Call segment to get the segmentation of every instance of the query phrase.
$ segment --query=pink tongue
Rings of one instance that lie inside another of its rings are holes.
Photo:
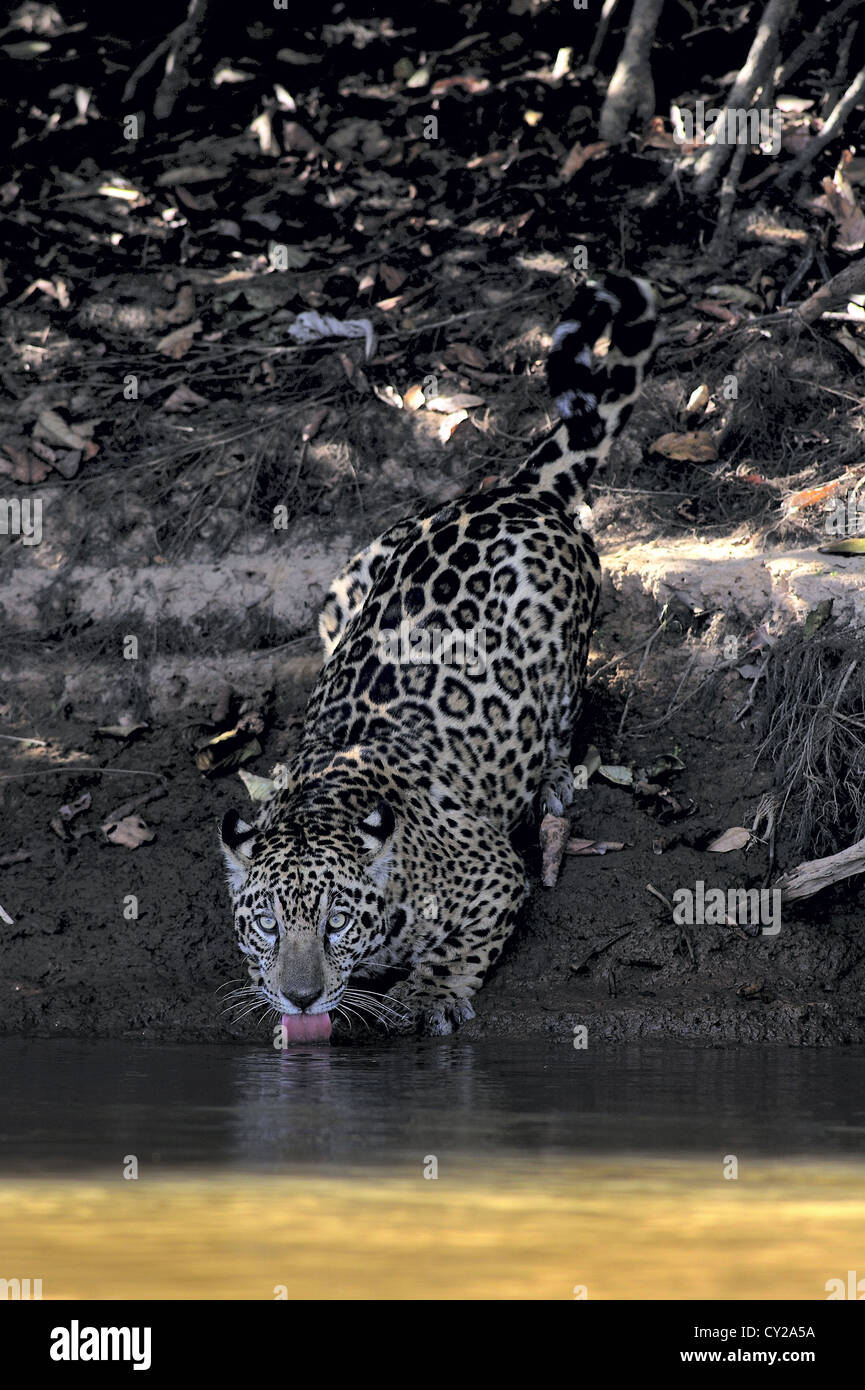
[[[332,1030],[332,1026],[329,1013],[325,1012],[317,1014],[282,1014],[282,1027],[287,1041],[292,1042],[325,1041],[329,1040]]]

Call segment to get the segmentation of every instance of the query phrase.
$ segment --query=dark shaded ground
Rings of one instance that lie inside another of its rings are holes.
[[[711,711],[694,707],[677,716],[676,746],[687,769],[672,782],[677,797],[697,800],[698,814],[666,827],[637,807],[630,792],[594,781],[579,796],[573,822],[574,835],[627,842],[621,853],[567,859],[556,889],[535,888],[522,927],[479,999],[478,1017],[465,1034],[569,1033],[575,1024],[588,1023],[592,1039],[616,1040],[659,1035],[710,1042],[775,1040],[809,1045],[865,1039],[865,957],[855,899],[825,893],[817,905],[785,913],[778,937],[750,937],[739,927],[699,926],[682,930],[644,886],[649,882],[667,896],[687,884],[760,886],[766,851],[712,855],[699,848],[709,833],[743,821],[742,808],[767,786],[767,776],[751,774],[752,744],[730,719],[742,693],[735,675],[722,679]],[[230,1036],[268,1041],[267,1031],[223,1017],[215,990],[240,973],[216,843],[216,820],[230,804],[245,804],[237,778],[206,782],[192,767],[188,735],[167,728],[128,749],[113,762],[169,775],[169,795],[142,810],[157,838],[133,853],[88,834],[76,844],[62,844],[45,824],[50,801],[41,778],[5,785],[6,842],[31,846],[32,860],[4,870],[4,905],[15,909],[16,922],[5,926],[0,1022],[3,1031],[217,1041]],[[90,788],[96,820],[113,810],[131,779],[81,776],[74,779],[74,793]],[[50,752],[65,761],[73,750],[89,764],[93,737],[70,720]],[[618,723],[621,702],[611,693],[590,715],[595,740]],[[647,761],[671,742],[655,732],[628,740],[628,756]],[[268,763],[288,750],[292,738],[276,733],[267,739]],[[634,722],[649,722],[656,708],[640,694],[632,704]],[[658,664],[680,670],[679,640],[671,639]],[[124,920],[124,904],[131,893],[138,899],[138,920]],[[283,729],[289,710],[280,701],[274,727]]]
[[[762,185],[743,201],[723,264],[705,255],[716,206],[697,206],[675,169],[680,153],[663,127],[562,175],[573,147],[593,141],[599,103],[622,36],[614,28],[596,73],[584,72],[570,9],[511,6],[507,23],[482,8],[473,45],[468,9],[425,3],[395,37],[384,20],[322,36],[299,16],[289,37],[247,30],[234,65],[248,80],[198,77],[178,129],[146,123],[137,143],[118,139],[126,78],[157,40],[141,18],[99,86],[84,39],[58,35],[64,77],[35,64],[11,93],[18,157],[0,194],[7,245],[0,473],[7,495],[44,500],[47,535],[39,548],[0,537],[0,827],[0,901],[13,922],[0,924],[0,1031],[218,1041],[268,1036],[222,1017],[215,989],[239,974],[216,840],[216,819],[246,796],[233,773],[206,780],[194,765],[201,729],[226,680],[267,714],[248,768],[264,773],[290,749],[316,663],[311,614],[330,573],[382,526],[515,466],[549,417],[541,372],[544,337],[571,294],[573,246],[588,248],[590,270],[618,266],[649,274],[660,287],[667,337],[642,408],[598,485],[594,532],[603,546],[738,534],[786,544],[818,534],[822,513],[786,505],[793,490],[817,489],[858,466],[862,438],[857,358],[829,324],[791,335],[766,318],[785,298],[802,299],[847,262],[834,218],[811,202],[842,151],[832,146],[796,196]],[[483,993],[467,1034],[567,1033],[581,1021],[606,1041],[656,1034],[705,1041],[853,1042],[865,1039],[860,888],[839,889],[785,915],[779,937],[750,937],[737,927],[678,928],[647,882],[667,896],[692,883],[759,887],[767,867],[765,850],[707,855],[710,834],[748,823],[773,769],[752,770],[762,711],[736,723],[746,687],[735,671],[716,671],[700,691],[680,685],[700,634],[749,636],[735,612],[674,615],[642,665],[657,608],[607,591],[592,662],[611,663],[593,688],[585,733],[609,761],[646,765],[674,748],[686,767],[669,784],[697,813],[664,826],[625,791],[594,779],[574,809],[574,835],[627,843],[623,852],[567,860],[556,889],[535,888],[522,929]],[[687,99],[682,74],[742,61],[748,38],[725,10],[701,25],[667,17],[658,41],[658,112]],[[297,347],[286,335],[297,314],[308,309],[374,322],[379,346],[369,362],[357,339]],[[162,777],[168,793],[140,809],[157,838],[133,851],[103,841],[99,824]],[[428,396],[471,392],[482,401],[443,439],[440,412],[394,408],[425,382]],[[660,434],[702,429],[716,456],[672,461],[648,450]],[[284,562],[298,596],[287,601],[269,570],[260,595],[233,589],[245,564]],[[148,724],[134,741],[98,737],[93,730],[131,718]],[[63,446],[44,421],[54,411],[90,448]],[[93,805],[58,833],[49,822],[86,792]],[[794,94],[816,99],[826,71],[804,70]],[[208,576],[215,597],[202,613],[182,603]],[[710,395],[705,415],[685,417],[684,402],[704,382]],[[89,82],[99,100],[80,125],[74,91]],[[139,638],[141,662],[123,662],[118,645],[125,633]],[[778,866],[790,867],[794,826],[778,843]],[[554,79],[556,52],[575,45],[569,72]],[[292,251],[286,271],[269,260],[274,240]],[[267,112],[276,148],[248,124]],[[110,19],[96,7],[90,36],[110,34]],[[434,110],[441,134],[425,141],[420,123]],[[178,351],[160,345],[176,328],[191,330]],[[149,78],[135,97],[146,115],[154,90]],[[731,371],[740,383],[734,402],[722,393]],[[288,530],[273,531],[276,507],[285,507]],[[324,554],[306,563],[309,537]],[[765,169],[752,152],[744,175]]]

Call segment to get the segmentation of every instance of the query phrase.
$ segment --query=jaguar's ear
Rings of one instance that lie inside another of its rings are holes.
[[[220,838],[229,874],[229,880],[232,887],[237,888],[242,882],[251,863],[252,855],[252,848],[255,832],[252,826],[243,821],[236,810],[229,810],[223,817],[220,828]]]
[[[367,873],[379,887],[384,887],[390,874],[392,855],[391,842],[395,827],[395,818],[393,810],[385,800],[381,799],[369,813],[356,825],[367,862]]]

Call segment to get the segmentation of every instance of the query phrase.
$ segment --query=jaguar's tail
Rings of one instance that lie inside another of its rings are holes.
[[[572,512],[582,503],[590,477],[631,414],[654,350],[657,322],[654,297],[646,280],[610,273],[584,284],[556,329],[547,364],[547,379],[562,423],[552,429],[507,483],[543,495]],[[610,338],[606,356],[595,356],[592,349],[601,336]]]

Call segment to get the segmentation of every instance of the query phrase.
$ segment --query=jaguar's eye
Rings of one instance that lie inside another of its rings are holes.
[[[278,929],[278,924],[276,920],[273,916],[266,914],[256,916],[255,923],[259,931],[268,936],[276,936]]]
[[[329,914],[326,925],[326,929],[329,935],[334,935],[339,933],[345,929],[349,922],[349,915],[347,911],[340,909],[336,909]]]

